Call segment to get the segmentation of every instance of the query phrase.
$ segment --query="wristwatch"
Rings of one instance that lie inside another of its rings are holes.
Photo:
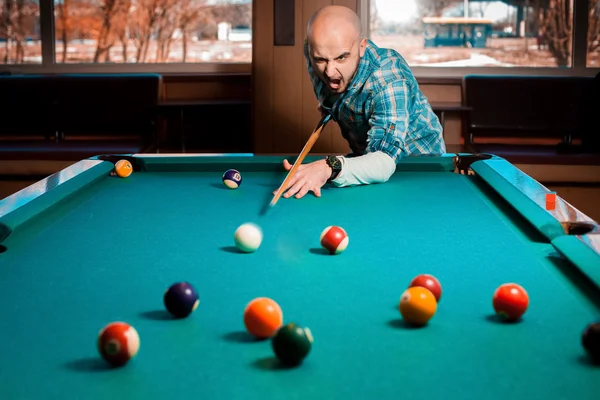
[[[333,180],[338,176],[342,169],[342,165],[341,161],[338,157],[330,155],[326,157],[326,162],[328,166],[332,168],[332,173],[329,179],[327,180],[329,181]]]

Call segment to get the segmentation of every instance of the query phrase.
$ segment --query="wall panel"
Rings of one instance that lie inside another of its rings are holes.
[[[252,61],[253,119],[253,135],[254,151],[258,153],[269,153],[275,151],[273,140],[273,97],[274,89],[273,70],[274,66],[273,25],[273,0],[253,0],[253,48]]]
[[[303,115],[302,132],[303,141],[306,142],[320,119],[320,115],[317,109],[318,102],[313,89],[312,84],[306,69],[306,61],[303,55],[302,65],[303,69],[302,76],[302,89],[303,97],[301,106]],[[313,13],[323,6],[330,5],[332,1],[314,0],[302,0],[302,43],[304,43],[308,21]],[[322,131],[318,141],[313,145],[312,153],[322,153],[329,152],[331,148],[331,125],[335,125],[335,123],[330,122],[326,128]]]

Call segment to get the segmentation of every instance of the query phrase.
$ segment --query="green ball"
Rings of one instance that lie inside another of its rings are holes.
[[[290,366],[296,366],[301,364],[311,350],[313,339],[310,329],[301,327],[294,323],[288,323],[278,330],[271,340],[273,351],[282,364]]]

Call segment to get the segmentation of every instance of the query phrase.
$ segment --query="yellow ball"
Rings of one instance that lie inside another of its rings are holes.
[[[133,171],[133,169],[132,165],[129,161],[125,160],[119,160],[115,165],[115,171],[117,175],[123,178],[130,176]]]
[[[399,309],[406,323],[417,326],[425,325],[435,314],[437,309],[437,302],[435,296],[428,289],[421,287],[410,287],[402,294],[399,305]]]

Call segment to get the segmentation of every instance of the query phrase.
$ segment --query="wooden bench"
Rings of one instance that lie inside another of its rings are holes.
[[[471,75],[466,75],[463,81],[463,98],[466,106],[472,109],[467,115],[465,143],[470,151],[489,152],[505,157],[514,162],[600,164],[598,141],[600,124],[598,107],[593,104],[598,101],[598,78],[588,77]]]
[[[153,74],[62,74],[58,75],[38,75],[0,76],[0,149],[0,159],[25,159],[78,160],[89,156],[106,153],[127,153],[156,151],[158,144],[159,113],[157,106],[162,100],[164,88],[161,75]]]

